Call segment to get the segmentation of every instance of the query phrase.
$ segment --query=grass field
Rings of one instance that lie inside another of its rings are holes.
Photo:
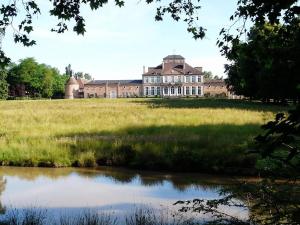
[[[79,100],[0,101],[0,164],[4,165],[25,166],[48,166],[52,167],[71,166],[85,166],[108,165],[125,166],[146,169],[163,169],[185,171],[197,171],[232,172],[237,171],[241,168],[252,169],[255,161],[253,156],[244,154],[255,136],[261,132],[260,125],[273,118],[276,112],[288,110],[286,108],[239,101],[204,99],[83,99]]]

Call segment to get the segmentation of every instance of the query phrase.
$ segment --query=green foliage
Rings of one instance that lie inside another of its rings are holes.
[[[180,171],[203,171],[211,173],[238,173],[253,174],[256,158],[244,153],[254,137],[260,133],[260,126],[273,117],[276,112],[289,109],[284,107],[241,101],[214,99],[147,99],[80,99],[71,101],[59,100],[45,101],[14,101],[0,102],[0,117],[6,119],[0,120],[0,165],[39,166],[59,167],[64,166],[79,166],[110,165],[149,169],[164,169]]]
[[[232,90],[237,94],[253,98],[266,100],[273,99],[276,101],[283,101],[287,99],[292,99],[296,101],[299,97],[299,93],[297,89],[300,82],[299,72],[300,68],[300,20],[292,27],[295,29],[291,30],[286,25],[272,25],[268,24],[258,25],[252,28],[248,36],[248,42],[234,41],[231,48],[225,56],[232,62],[226,68],[228,75],[227,83],[231,86]]]
[[[204,77],[204,79],[213,79],[213,75],[211,71],[203,71]]]
[[[300,174],[300,105],[298,105],[296,109],[291,111],[288,117],[282,113],[277,114],[275,120],[270,122],[262,127],[267,131],[264,135],[259,135],[256,139],[259,149],[258,153],[262,156],[263,159],[268,159],[268,163],[263,167],[263,171],[270,173],[277,176],[279,175],[284,176],[295,178],[299,178]]]
[[[298,225],[300,220],[300,187],[299,183],[300,169],[300,105],[294,110],[290,111],[289,117],[282,113],[277,114],[275,120],[268,123],[262,126],[267,132],[263,135],[259,135],[256,139],[256,151],[252,152],[258,154],[261,159],[258,163],[260,171],[267,177],[256,183],[249,184],[242,184],[234,190],[223,189],[220,194],[226,194],[224,198],[211,200],[195,199],[191,201],[178,201],[176,204],[184,205],[180,211],[186,212],[189,211],[205,213],[212,213],[214,220],[206,224],[243,224],[248,225],[253,224],[272,225],[274,224],[279,225]],[[242,220],[234,216],[229,216],[221,210],[224,207],[236,207],[249,210],[249,218],[246,220]],[[275,180],[283,176],[286,180]]]
[[[0,99],[7,99],[8,95],[8,84],[6,80],[7,76],[7,71],[4,69],[0,69]]]
[[[4,34],[12,25],[18,28],[18,32],[14,32],[13,37],[15,42],[23,44],[25,46],[31,46],[36,44],[36,41],[31,39],[29,35],[34,29],[34,19],[36,16],[41,14],[38,1],[34,0],[28,0],[24,1],[16,0],[15,1],[2,4],[0,8],[0,30],[1,28]],[[52,32],[63,33],[68,29],[68,23],[70,20],[73,25],[73,31],[79,35],[84,35],[86,28],[85,19],[81,13],[83,7],[87,6],[92,10],[98,10],[108,3],[108,0],[86,0],[80,1],[76,0],[60,1],[50,1],[52,6],[49,12],[51,16],[59,21],[55,28],[51,29]],[[196,25],[196,21],[198,21],[197,11],[200,7],[199,5],[200,0],[191,1],[179,0],[169,0],[165,2],[150,0],[145,0],[147,4],[156,3],[160,5],[157,8],[155,19],[157,21],[163,20],[165,14],[169,14],[175,21],[181,20],[187,24],[187,30],[192,34],[195,39],[202,38],[205,36],[205,29]],[[0,65],[7,65],[10,60],[0,48]],[[115,0],[116,6],[123,7],[126,2],[123,0]],[[20,21],[19,23],[15,24],[15,21]]]
[[[10,90],[14,90],[15,93],[11,93],[16,97],[23,97],[26,95],[30,97],[38,97],[49,98],[53,97],[58,98],[62,98],[64,95],[64,86],[67,80],[67,76],[62,76],[57,69],[44,64],[37,63],[35,59],[31,58],[28,58],[21,60],[19,64],[11,64],[9,67],[7,80],[10,86]],[[21,87],[24,87],[25,90],[21,91]]]
[[[86,152],[83,152],[79,153],[78,158],[78,159],[75,163],[74,165],[81,167],[95,167],[96,165],[95,157],[95,153],[90,151]]]
[[[78,78],[89,80],[92,80],[92,76],[90,74],[81,72],[77,72],[76,74],[75,72],[75,77]]]

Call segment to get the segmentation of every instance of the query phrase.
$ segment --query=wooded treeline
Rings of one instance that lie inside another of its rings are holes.
[[[69,77],[68,75],[59,73],[59,70],[48,65],[39,63],[33,58],[25,58],[27,59],[20,60],[18,64],[12,63],[1,69],[0,74],[0,99],[12,99],[20,97],[41,98],[63,98],[65,90],[65,84]]]

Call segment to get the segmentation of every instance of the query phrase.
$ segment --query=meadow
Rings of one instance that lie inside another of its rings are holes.
[[[0,101],[0,165],[17,166],[70,167],[68,166],[89,167],[103,165],[122,166],[141,169],[230,173],[241,173],[248,174],[253,172],[256,156],[245,153],[253,146],[253,138],[262,132],[260,126],[273,118],[276,113],[282,111],[287,111],[287,108],[257,103],[234,100],[208,99],[138,99],[92,99],[56,100]]]

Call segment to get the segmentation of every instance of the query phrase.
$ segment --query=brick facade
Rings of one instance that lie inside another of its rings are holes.
[[[223,80],[214,80],[204,81],[204,77],[202,71],[202,67],[193,67],[186,63],[184,58],[179,55],[169,55],[163,59],[162,63],[155,67],[148,67],[147,71],[144,69],[142,76],[142,80],[94,80],[87,82],[83,80],[77,80],[71,76],[66,86],[66,98],[70,99],[75,98],[114,98],[137,97],[188,97],[211,96],[216,96],[223,95],[228,98],[230,94]]]
[[[143,95],[151,97],[155,96],[168,97],[180,97],[189,96],[193,97],[198,96],[203,96],[204,92],[203,78],[202,69],[201,67],[193,67],[186,63],[184,58],[179,55],[169,55],[163,59],[163,63],[155,67],[149,67],[147,72],[144,70],[143,77]]]

